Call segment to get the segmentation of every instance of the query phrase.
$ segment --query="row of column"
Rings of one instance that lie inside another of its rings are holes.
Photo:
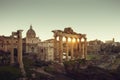
[[[68,41],[68,37],[66,37],[66,41],[64,42],[63,41],[63,36],[58,36],[54,36],[55,40],[54,45],[55,49],[54,47],[55,54],[54,52],[55,59],[59,59],[59,62],[63,62],[63,43],[67,43],[66,44],[66,52],[65,50],[66,56],[66,60],[70,60],[68,59],[69,55],[68,55],[70,51],[71,53],[71,59],[74,59],[74,57],[77,58],[86,58],[87,52],[87,38],[83,38],[84,40],[84,42],[81,41],[82,37],[79,38],[79,42],[76,37],[75,43],[74,41],[73,43],[71,38],[71,42]],[[76,49],[76,52],[74,52],[74,49]],[[78,55],[76,57],[73,55]],[[59,37],[59,41],[57,38]],[[69,46],[70,44],[70,48]]]
[[[17,36],[18,41],[17,46],[18,54],[17,52],[18,56],[17,55],[18,59],[18,63],[20,68],[23,75],[25,75],[25,73],[22,57],[23,59],[22,54],[22,30],[18,30],[17,32],[12,32],[11,41],[11,58],[10,63],[13,64],[15,63],[14,58],[14,41],[13,43],[14,39],[14,36]]]

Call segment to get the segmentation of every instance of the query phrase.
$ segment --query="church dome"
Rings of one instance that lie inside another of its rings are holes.
[[[28,30],[26,34],[27,38],[35,38],[36,37],[36,33],[35,32],[32,28],[32,25],[30,25],[30,29]]]

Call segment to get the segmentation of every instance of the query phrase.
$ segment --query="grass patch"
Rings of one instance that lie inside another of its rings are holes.
[[[87,56],[87,60],[98,60],[102,57],[100,55],[96,54],[88,54]]]
[[[0,69],[0,79],[3,80],[16,80],[16,79],[21,77],[21,74],[20,69],[16,68],[17,67],[7,66],[1,66]]]

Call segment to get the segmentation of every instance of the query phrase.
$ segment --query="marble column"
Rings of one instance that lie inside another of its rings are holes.
[[[78,54],[77,49],[78,45],[77,47],[78,41],[77,43],[77,38],[75,38],[75,43],[74,47],[75,45],[75,50],[74,55],[75,53],[75,58],[78,58]]]
[[[81,38],[79,38],[79,55],[78,53],[79,58],[81,58],[82,50],[81,52],[82,48],[81,45],[82,47],[81,42]]]
[[[22,53],[22,31],[24,30],[19,30],[17,31],[18,39],[18,60],[19,66],[23,75],[25,75],[25,72],[23,63],[22,58],[23,58]]]
[[[58,59],[57,58],[57,53],[58,55],[57,50],[57,46],[58,48],[57,43],[57,36],[54,36],[54,60]]]
[[[68,43],[68,37],[66,37],[66,59],[68,62],[68,51],[69,53],[68,49],[69,50],[68,46],[69,48]]]
[[[62,36],[59,36],[59,62],[62,63],[63,61],[63,47]]]
[[[11,40],[11,52],[10,57],[11,55],[10,60],[10,64],[14,64],[14,51],[13,42],[13,38],[14,38],[12,33]]]
[[[84,59],[85,57],[85,45],[83,41],[82,46],[82,54],[81,58]]]
[[[84,46],[85,44],[84,48],[85,46],[84,51],[84,56],[86,60],[87,56],[87,38],[84,39]]]
[[[74,52],[73,49],[74,43],[72,42],[73,38],[71,38],[71,59],[73,59],[74,58],[73,53]]]

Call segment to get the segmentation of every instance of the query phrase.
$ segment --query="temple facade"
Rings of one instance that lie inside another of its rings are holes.
[[[65,27],[64,31],[60,30],[55,30],[51,31],[54,33],[54,58],[55,60],[60,62],[60,63],[64,61],[62,60],[69,60],[78,59],[76,58],[84,59],[82,58],[86,59],[87,51],[87,41],[86,34],[77,33],[73,31],[70,27],[66,28]]]

